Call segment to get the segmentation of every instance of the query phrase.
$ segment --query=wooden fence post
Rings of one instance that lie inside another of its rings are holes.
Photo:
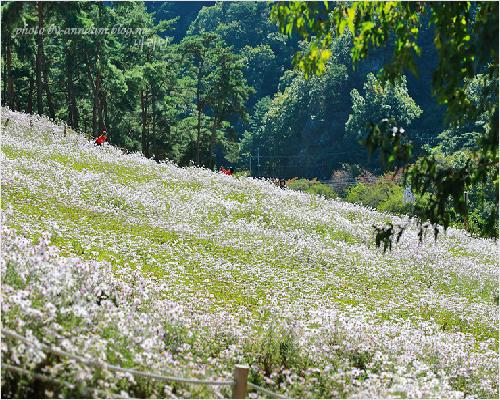
[[[232,399],[245,399],[247,394],[247,385],[249,370],[249,365],[236,364],[233,371],[233,376],[234,382],[232,392]]]

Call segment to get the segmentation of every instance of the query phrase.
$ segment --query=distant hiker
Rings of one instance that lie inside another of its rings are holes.
[[[280,179],[279,182],[279,187],[283,189],[286,189],[287,188],[286,181],[285,179]]]
[[[220,172],[227,175],[233,175],[234,171],[234,169],[235,168],[231,167],[228,169],[225,168],[221,166],[219,170],[219,172]]]
[[[94,144],[100,146],[104,144],[107,140],[107,134],[106,130],[103,130],[101,135],[95,140]]]

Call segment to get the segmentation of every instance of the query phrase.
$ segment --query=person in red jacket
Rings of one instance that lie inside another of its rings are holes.
[[[102,145],[107,141],[107,134],[106,130],[103,130],[102,134],[95,140],[94,144],[97,145],[101,146]]]
[[[225,168],[221,166],[219,170],[219,172],[220,172],[227,175],[233,175],[234,169],[235,168],[231,167],[228,169]]]

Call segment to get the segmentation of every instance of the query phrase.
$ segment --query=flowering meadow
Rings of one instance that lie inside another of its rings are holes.
[[[170,163],[157,163],[138,154],[126,154],[112,146],[95,147],[83,136],[43,118],[2,109],[1,183],[2,195],[2,326],[29,338],[35,345],[28,345],[9,337],[2,337],[2,362],[69,383],[67,387],[2,369],[2,395],[9,397],[77,397],[92,389],[90,396],[177,397],[229,397],[231,387],[158,382],[108,370],[92,368],[42,350],[37,344],[43,343],[95,361],[169,375],[216,380],[230,380],[233,366],[239,362],[251,365],[249,381],[287,397],[359,398],[394,397],[498,398],[498,253],[495,241],[470,237],[462,230],[450,229],[435,240],[431,233],[419,244],[416,226],[411,226],[387,254],[375,246],[373,224],[404,223],[403,218],[384,214],[360,206],[280,188],[265,181],[223,175],[199,168],[180,168]]]

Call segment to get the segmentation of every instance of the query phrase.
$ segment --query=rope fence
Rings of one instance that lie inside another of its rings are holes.
[[[92,367],[106,369],[113,372],[128,373],[132,375],[164,382],[176,382],[189,384],[215,386],[232,386],[232,398],[239,399],[246,398],[248,387],[254,389],[274,398],[285,398],[280,395],[254,384],[248,382],[249,366],[240,364],[235,365],[233,372],[233,380],[229,381],[219,380],[207,380],[163,375],[134,369],[124,368],[103,362],[91,360],[47,345],[42,343],[35,343],[16,332],[3,328],[1,330],[2,335],[18,340],[31,346],[59,356],[71,359],[81,364]],[[30,375],[36,379],[43,381],[55,383],[70,389],[74,389],[74,385],[45,375],[36,373],[14,366],[6,364],[2,364],[3,369],[12,371],[24,375]],[[92,389],[97,393],[102,392],[97,389]]]

